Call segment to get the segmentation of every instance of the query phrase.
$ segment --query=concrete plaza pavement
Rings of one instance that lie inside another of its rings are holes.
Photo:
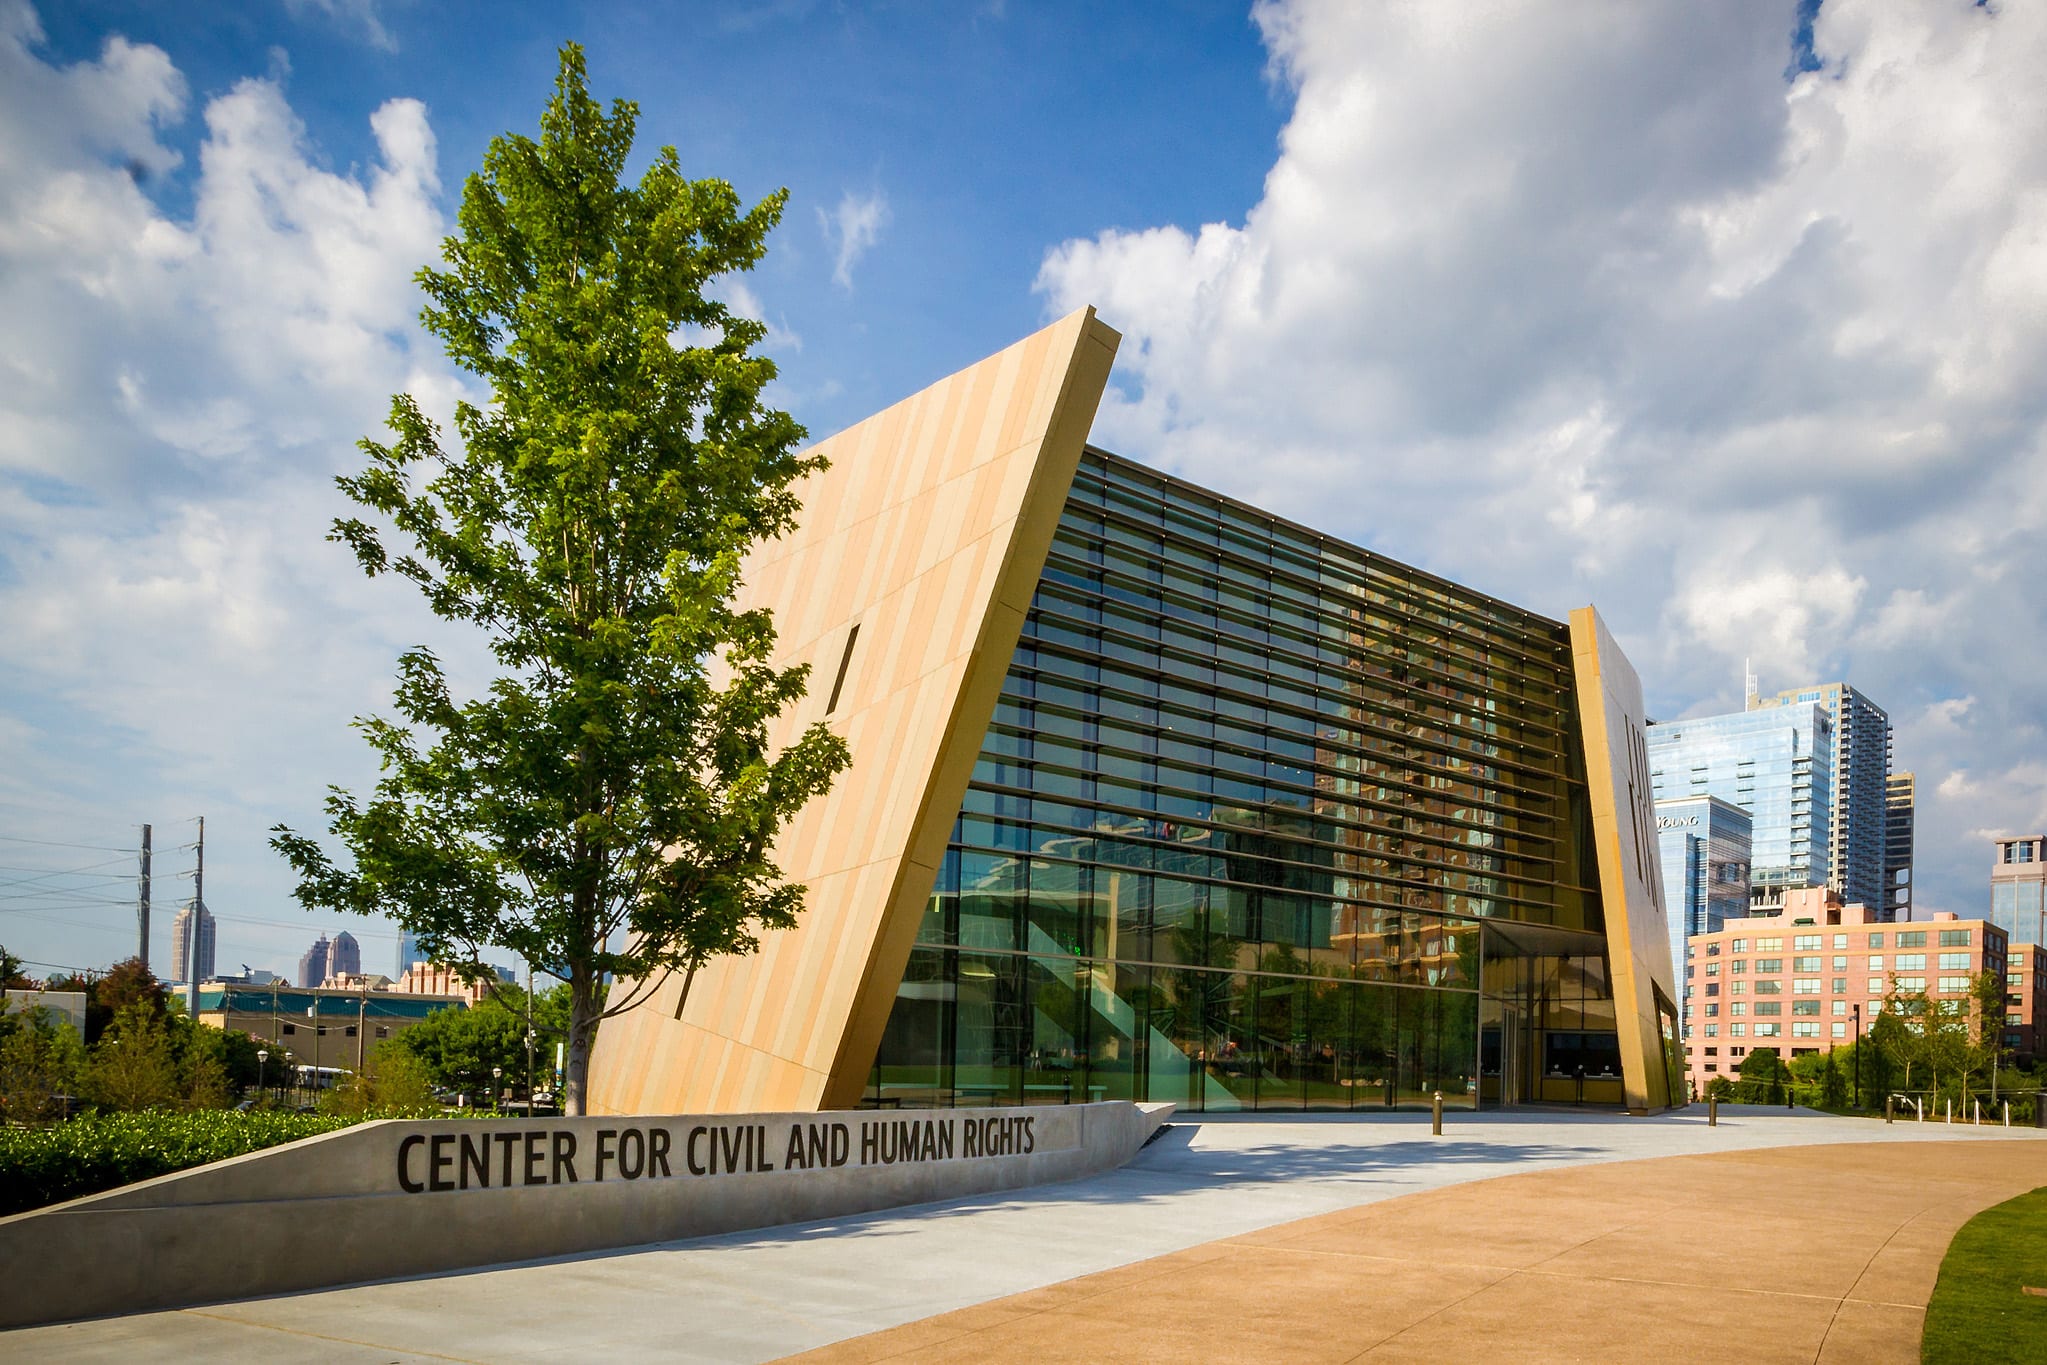
[[[33,1352],[71,1360],[126,1359],[139,1349],[224,1362],[288,1359],[525,1361],[604,1354],[716,1362],[771,1360],[1110,1270],[1142,1275],[1144,1262],[1288,1224],[1499,1176],[1590,1168],[1639,1159],[1867,1143],[1842,1159],[1869,1157],[1868,1179],[1880,1182],[1893,1167],[1930,1165],[1928,1141],[2008,1149],[2007,1163],[2047,1184],[2047,1132],[1834,1118],[1810,1113],[1729,1107],[1715,1128],[1697,1108],[1645,1119],[1600,1112],[1524,1111],[1447,1115],[1445,1135],[1431,1137],[1426,1114],[1205,1116],[1176,1122],[1126,1167],[1082,1181],[840,1219],[639,1248],[0,1334],[0,1355]],[[1607,1201],[1651,1227],[1670,1184],[1661,1177],[1633,1192]],[[1322,1312],[1316,1295],[1292,1291],[1289,1310],[1311,1320]],[[1471,1192],[1473,1217],[1506,1184]],[[318,1255],[319,1229],[307,1227],[307,1255]]]
[[[1893,1143],[1771,1148],[1553,1169],[1446,1188],[1298,1220],[824,1347],[798,1359],[822,1365],[991,1361],[1437,1362],[1483,1356],[1491,1362],[1705,1362],[1861,1365],[1917,1365],[1924,1312],[1950,1239],[1973,1214],[2047,1182],[2047,1144]]]

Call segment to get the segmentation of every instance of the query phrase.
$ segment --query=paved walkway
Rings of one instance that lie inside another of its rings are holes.
[[[1857,1141],[1853,1154],[1935,1165],[1930,1139],[1987,1152],[2004,1148],[2047,1180],[2047,1132],[1839,1119],[1802,1112],[1730,1109],[1713,1129],[1698,1109],[1640,1120],[1607,1113],[1517,1112],[1448,1116],[1443,1138],[1429,1136],[1426,1114],[1210,1117],[1177,1123],[1126,1167],[1084,1181],[836,1220],[607,1253],[0,1334],[0,1355],[128,1362],[138,1351],[227,1365],[245,1361],[448,1359],[511,1362],[600,1357],[730,1362],[767,1360],[1172,1254],[1324,1214],[1348,1215],[1395,1198],[1497,1177],[1584,1168],[1680,1154],[1733,1154]],[[1147,1331],[1216,1317],[1199,1296],[1160,1303],[1149,1295]],[[1757,1216],[1798,1206],[1794,1192],[1764,1184],[1728,1207],[1752,1230]],[[1291,1289],[1285,1312],[1304,1321],[1335,1315],[1328,1285]],[[1625,1195],[1617,1212],[1652,1225],[1678,1217],[1631,1207]],[[1549,1304],[1545,1312],[1619,1313],[1597,1304]],[[1093,1356],[1104,1348],[1085,1324],[1070,1335]],[[306,1254],[318,1256],[320,1232],[307,1227]],[[1759,1272],[1738,1268],[1729,1281],[1755,1283]],[[1030,1356],[1050,1353],[1050,1338],[1031,1343]]]
[[[2047,1182],[2047,1154],[2039,1146],[1954,1142],[1785,1148],[1591,1166],[1466,1184],[1280,1225],[830,1346],[800,1358],[816,1362],[1074,1361],[1536,1361],[1917,1362],[1923,1313],[1950,1238],[1977,1211]]]

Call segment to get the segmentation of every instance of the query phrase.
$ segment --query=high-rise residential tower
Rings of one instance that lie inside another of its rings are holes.
[[[1833,727],[1822,704],[1810,701],[1768,708],[1657,724],[1648,728],[1646,742],[1652,790],[1657,803],[1714,796],[1749,813],[1752,819],[1750,875],[1751,903],[1763,910],[1780,903],[1786,889],[1827,885],[1833,804],[1829,757],[1833,748]]]
[[[298,966],[298,980],[301,987],[312,988],[320,986],[328,975],[330,948],[330,942],[323,933],[300,959]]]
[[[1916,781],[1913,772],[1891,774],[1886,787],[1886,828],[1884,878],[1888,920],[1910,921],[1913,901],[1912,887],[1916,813]]]
[[[1890,801],[1889,780],[1893,732],[1886,712],[1848,683],[1832,682],[1787,689],[1772,697],[1750,697],[1751,711],[1811,704],[1823,708],[1831,725],[1831,747],[1827,755],[1832,802],[1826,885],[1849,904],[1863,904],[1886,920],[1894,917],[1894,901],[1886,882]]]
[[[203,982],[214,977],[216,966],[216,926],[214,918],[201,902],[194,900],[176,915],[173,926],[173,968],[177,979],[190,982]]]

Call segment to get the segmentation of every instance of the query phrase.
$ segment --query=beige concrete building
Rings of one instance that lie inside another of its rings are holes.
[[[197,1019],[214,1027],[241,1032],[269,1046],[278,1055],[289,1049],[295,1065],[356,1070],[362,1059],[380,1043],[421,1022],[436,1010],[468,1008],[469,1001],[461,996],[413,994],[360,988],[335,990],[293,987],[280,982],[265,987],[213,983],[199,987]]]
[[[1844,905],[1826,887],[1789,890],[1782,914],[1728,921],[1723,930],[1690,938],[1685,980],[1688,1062],[1691,1079],[1700,1088],[1716,1077],[1733,1077],[1752,1047],[1773,1047],[1786,1059],[1850,1044],[1873,1023],[1894,983],[1901,992],[1923,991],[1936,1000],[1967,1001],[1974,977],[1985,970],[2006,975],[2009,954],[2005,932],[1993,923],[1942,913],[1930,920],[1905,924],[1883,921],[1861,904]]]
[[[808,894],[799,926],[762,936],[759,952],[659,982],[650,1003],[604,1026],[592,1061],[592,1109],[620,1113],[1168,1100],[1190,1109],[1343,1108],[1575,1099],[1652,1111],[1669,1103],[1681,1057],[1636,675],[1592,609],[1547,619],[1087,445],[1119,337],[1085,309],[820,444],[831,466],[803,484],[800,525],[747,560],[741,605],[773,610],[780,663],[809,662],[813,692],[774,724],[771,742],[823,720],[847,737],[853,766],[785,828],[774,858]]]

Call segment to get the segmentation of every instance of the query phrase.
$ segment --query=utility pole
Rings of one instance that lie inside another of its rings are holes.
[[[151,825],[146,823],[141,826],[138,910],[138,924],[139,946],[137,955],[146,971],[149,965],[151,893]]]
[[[187,985],[188,1017],[196,1021],[198,1014],[198,985],[195,971],[203,922],[204,815],[197,817],[198,829],[192,910],[187,932],[185,961],[181,965]]]
[[[365,1075],[366,1045],[366,1029],[367,973],[363,973],[359,981],[360,988],[358,1018],[358,1051],[356,1073],[359,1085]]]

